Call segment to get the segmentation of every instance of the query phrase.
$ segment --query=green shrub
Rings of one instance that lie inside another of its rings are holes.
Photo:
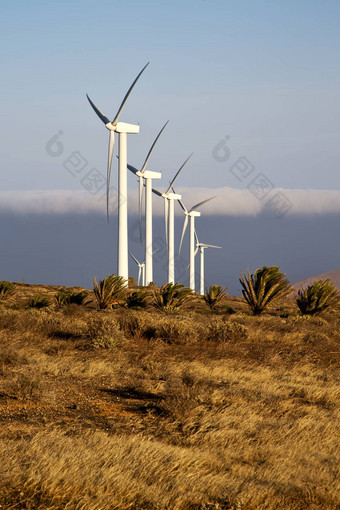
[[[94,278],[94,292],[97,303],[100,309],[105,309],[114,307],[119,305],[120,300],[125,297],[126,293],[126,282],[123,277],[112,274],[107,276],[102,280],[97,283],[96,278]]]
[[[167,283],[158,289],[153,291],[153,306],[164,311],[174,311],[180,309],[192,296],[192,290],[188,288],[181,284],[174,283]]]
[[[315,282],[306,289],[303,288],[298,291],[298,295],[296,298],[296,302],[303,316],[304,315],[313,315],[318,314],[332,307],[337,302],[339,295],[338,291],[335,287],[334,283],[331,283],[329,279],[325,280],[320,280]]]
[[[289,280],[285,278],[285,273],[280,273],[279,268],[275,266],[269,267],[264,266],[262,269],[257,269],[254,274],[250,275],[249,271],[242,273],[241,274],[240,282],[242,286],[242,293],[249,307],[254,315],[259,315],[275,300],[287,296],[292,291],[292,287],[289,284]]]
[[[60,290],[56,296],[55,295],[55,300],[57,305],[59,308],[73,304],[79,305],[83,305],[85,304],[89,294],[89,292],[85,290],[83,291],[76,292],[69,290]]]
[[[236,312],[234,308],[232,306],[228,305],[223,305],[221,308],[222,311],[227,314],[235,314]]]
[[[148,305],[148,292],[145,290],[137,290],[139,291],[134,291],[129,294],[126,299],[126,304],[128,308],[146,308]]]
[[[8,281],[0,281],[0,301],[3,300],[7,299],[9,297],[14,294],[15,290],[15,284],[12,283]]]
[[[212,285],[208,288],[206,288],[206,293],[203,297],[204,300],[211,310],[214,310],[221,300],[228,295],[227,289],[217,285]]]
[[[37,294],[38,295],[36,295],[28,301],[28,307],[31,308],[41,309],[50,306],[51,303],[49,297]]]

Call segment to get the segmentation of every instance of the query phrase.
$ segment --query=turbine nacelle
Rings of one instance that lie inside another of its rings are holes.
[[[137,171],[136,174],[139,177],[141,177],[145,179],[150,179],[148,178],[155,179],[161,179],[162,175],[161,176],[161,172],[155,172],[147,170],[143,171]]]
[[[140,130],[140,126],[138,125],[131,124],[122,122],[116,122],[118,123],[114,125],[111,123],[109,123],[105,125],[108,130],[117,132],[117,133],[138,134]]]
[[[189,211],[184,213],[188,216],[195,217],[200,217],[201,215],[201,213],[197,211]]]
[[[174,193],[163,193],[162,196],[163,198],[171,200],[181,200],[182,196],[182,195]]]

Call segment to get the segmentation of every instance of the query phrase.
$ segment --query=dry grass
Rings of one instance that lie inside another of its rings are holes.
[[[156,311],[102,310],[73,306],[60,311],[52,309],[34,310],[0,307],[0,504],[5,509],[157,509],[214,510],[339,509],[339,379],[340,309],[323,316],[306,319],[299,316],[288,299],[268,314],[258,317],[246,315],[242,300],[229,298],[224,302],[236,310],[236,314],[208,313],[203,307],[190,304],[183,312],[166,314]],[[23,304],[37,290],[22,285],[20,299]],[[39,293],[54,294],[56,289],[40,288]]]

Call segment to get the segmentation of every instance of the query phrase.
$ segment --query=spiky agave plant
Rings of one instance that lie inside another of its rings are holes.
[[[154,299],[153,304],[155,307],[165,311],[171,311],[179,309],[186,302],[191,298],[192,294],[192,290],[188,288],[181,284],[175,283],[166,283],[158,289],[153,291],[153,295]]]
[[[126,280],[121,276],[112,274],[107,276],[102,280],[101,279],[97,284],[96,277],[93,281],[95,298],[100,309],[104,309],[111,308],[115,305],[119,304],[119,300],[125,297],[126,291]]]
[[[0,301],[4,300],[12,295],[15,291],[15,284],[12,283],[8,281],[0,281]]]
[[[322,312],[330,308],[335,305],[339,297],[339,294],[333,282],[330,282],[330,278],[325,280],[319,280],[315,282],[306,289],[303,288],[298,291],[298,296],[296,296],[296,303],[303,315],[314,315]]]
[[[212,285],[208,288],[206,288],[206,292],[203,298],[205,302],[209,307],[212,310],[214,310],[221,300],[228,295],[227,289],[229,289],[226,287],[224,288],[220,286],[216,285]]]
[[[285,274],[280,272],[280,268],[276,266],[268,267],[264,266],[263,268],[256,270],[254,274],[250,274],[249,271],[242,273],[241,274],[240,282],[242,286],[242,293],[247,303],[254,315],[260,315],[270,303],[279,298],[282,298],[286,296],[293,290],[288,279],[285,279]]]

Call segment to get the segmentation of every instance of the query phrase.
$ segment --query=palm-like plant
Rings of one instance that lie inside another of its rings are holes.
[[[254,315],[260,315],[270,303],[279,298],[282,298],[286,296],[293,290],[288,279],[285,279],[285,274],[280,272],[280,268],[275,266],[269,267],[264,266],[263,268],[256,270],[254,274],[250,274],[249,271],[242,273],[241,274],[240,282],[242,286],[242,293],[247,303]]]
[[[38,294],[29,299],[28,302],[28,307],[31,308],[41,309],[50,306],[51,302],[49,297],[44,295],[40,295]]]
[[[327,309],[331,308],[337,301],[339,297],[338,291],[335,287],[334,283],[328,279],[326,280],[320,280],[315,282],[306,289],[303,288],[298,291],[298,296],[296,296],[296,303],[303,315],[312,315],[320,313]]]
[[[153,295],[154,299],[153,305],[157,308],[161,309],[165,311],[173,311],[179,309],[183,304],[189,300],[192,295],[192,290],[188,288],[181,284],[174,283],[167,283],[158,289],[153,291]]]
[[[208,288],[206,288],[206,293],[203,297],[204,300],[211,310],[214,310],[218,304],[222,299],[228,295],[227,288],[228,287],[224,288],[220,286],[216,285],[212,285]]]
[[[147,290],[143,289],[142,290],[134,291],[129,294],[126,299],[126,304],[128,308],[146,308],[148,304],[148,294]]]
[[[56,296],[55,295],[55,300],[58,307],[61,308],[62,306],[66,306],[71,304],[82,305],[86,304],[86,301],[89,293],[85,290],[77,292],[74,292],[70,290],[60,290]]]
[[[15,291],[15,284],[12,283],[7,281],[0,281],[0,301],[3,300],[4,300],[12,295]]]
[[[102,280],[100,280],[97,284],[96,277],[93,282],[94,288],[94,292],[97,303],[100,309],[104,309],[111,308],[115,305],[119,304],[119,300],[125,296],[126,292],[126,280],[121,276],[112,274],[107,276]]]

